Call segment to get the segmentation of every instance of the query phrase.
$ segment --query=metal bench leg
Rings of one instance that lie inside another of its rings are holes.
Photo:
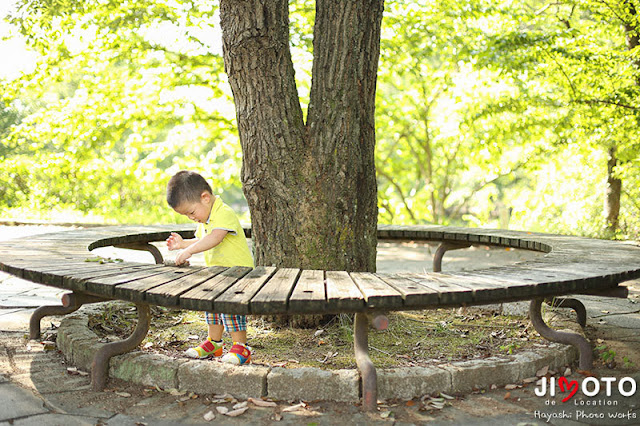
[[[356,363],[362,378],[362,405],[364,411],[375,411],[377,408],[377,373],[374,365],[369,356],[368,347],[368,332],[370,319],[369,315],[362,313],[356,313],[354,321],[354,347]],[[383,330],[388,327],[389,321],[385,315],[379,314],[374,316],[371,320],[372,325],[379,330]]]
[[[91,377],[92,389],[95,391],[100,391],[104,389],[107,380],[109,363],[111,357],[131,351],[139,345],[147,334],[150,323],[150,309],[148,304],[136,304],[138,315],[138,321],[134,332],[125,340],[109,343],[102,346],[94,356],[91,369]]]
[[[46,316],[53,315],[65,315],[76,311],[84,304],[100,302],[107,300],[99,297],[77,292],[64,294],[61,299],[62,301],[62,306],[58,305],[42,306],[36,309],[30,318],[30,339],[36,339],[40,338],[41,332],[41,319]]]
[[[375,411],[377,408],[377,375],[375,367],[369,357],[368,350],[368,337],[369,319],[367,315],[363,313],[356,313],[354,321],[354,346],[356,363],[362,378],[362,406],[365,411]]]
[[[586,309],[583,303],[577,299],[569,298],[556,297],[554,298],[549,298],[545,299],[545,303],[553,307],[560,308],[569,308],[574,309],[577,315],[577,322],[583,329],[586,325],[587,317]]]
[[[157,247],[151,244],[147,243],[128,243],[124,244],[115,245],[114,247],[119,248],[135,250],[146,251],[150,252],[154,258],[155,264],[163,264],[164,260],[161,253]]]
[[[531,301],[529,310],[530,318],[535,329],[541,336],[549,341],[572,345],[578,349],[579,353],[579,369],[588,371],[592,369],[593,363],[593,353],[589,342],[582,336],[576,333],[570,332],[562,332],[551,329],[547,326],[542,317],[541,308],[544,298],[538,298]]]
[[[466,248],[470,247],[472,244],[464,243],[442,242],[438,247],[434,255],[433,264],[433,272],[441,272],[442,259],[446,251],[451,250]]]

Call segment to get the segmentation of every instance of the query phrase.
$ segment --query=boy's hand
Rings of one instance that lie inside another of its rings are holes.
[[[177,250],[183,248],[183,244],[184,240],[183,239],[179,234],[175,233],[171,233],[170,237],[166,240],[168,249],[170,251]]]
[[[192,254],[185,250],[178,255],[175,260],[176,265],[181,265],[185,263],[192,255]]]

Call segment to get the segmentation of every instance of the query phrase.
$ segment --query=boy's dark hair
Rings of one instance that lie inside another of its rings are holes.
[[[170,180],[167,186],[167,202],[172,208],[176,208],[185,202],[199,202],[202,192],[212,193],[211,187],[201,175],[195,172],[183,170],[175,174]]]

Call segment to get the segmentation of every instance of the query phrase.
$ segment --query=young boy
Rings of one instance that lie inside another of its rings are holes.
[[[184,264],[193,254],[204,252],[206,266],[244,266],[253,267],[253,259],[242,227],[234,211],[213,194],[210,186],[200,174],[189,171],[180,171],[170,179],[167,188],[167,202],[177,212],[198,223],[194,239],[184,240],[178,233],[172,233],[167,240],[168,250],[183,250],[176,258],[176,265]],[[247,345],[246,320],[245,315],[234,315],[218,314],[206,312],[205,317],[208,327],[208,338],[197,347],[188,349],[185,355],[194,358],[221,357],[223,352],[222,334],[224,329],[230,332],[233,342],[231,350],[221,358],[223,362],[242,365],[250,362],[251,350]]]

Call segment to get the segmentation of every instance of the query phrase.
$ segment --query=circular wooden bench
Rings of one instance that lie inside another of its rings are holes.
[[[184,309],[239,314],[287,314],[356,313],[354,332],[356,361],[362,376],[363,404],[366,409],[374,409],[376,402],[376,372],[368,356],[367,337],[369,324],[385,327],[384,312],[474,305],[531,300],[530,315],[536,330],[546,339],[577,346],[580,352],[580,369],[591,369],[592,354],[589,342],[576,333],[558,332],[548,327],[542,319],[540,309],[544,299],[570,294],[597,294],[615,297],[627,297],[626,289],[618,284],[640,277],[640,246],[633,243],[514,231],[428,226],[379,226],[378,239],[440,242],[434,258],[434,273],[411,273],[383,274],[364,272],[304,270],[261,266],[254,268],[193,267],[181,268],[163,265],[160,251],[150,243],[166,240],[171,232],[177,232],[186,238],[193,238],[194,225],[166,226],[115,226],[72,230],[0,242],[0,270],[31,281],[72,291],[63,298],[63,305],[41,307],[33,315],[30,326],[32,338],[39,336],[41,318],[46,315],[70,313],[86,303],[117,299],[133,302],[138,306],[139,320],[135,332],[126,340],[105,345],[95,358],[92,369],[92,384],[97,390],[105,386],[109,357],[134,349],[149,331],[149,304]],[[471,245],[499,246],[545,252],[545,256],[512,265],[449,273],[440,273],[442,257],[447,250],[466,247]],[[91,250],[109,246],[150,251],[157,264],[128,262],[114,263],[87,262]],[[572,299],[565,299],[560,305],[573,307],[584,326],[584,306]]]

